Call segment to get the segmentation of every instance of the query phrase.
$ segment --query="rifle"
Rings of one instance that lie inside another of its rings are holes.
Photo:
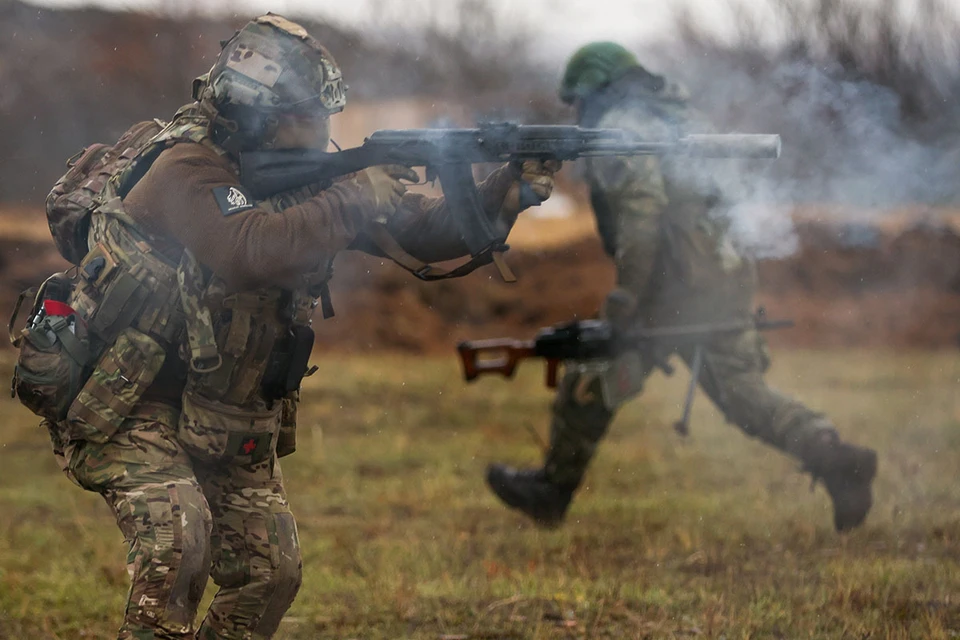
[[[693,344],[695,348],[683,416],[673,427],[682,435],[687,435],[692,404],[701,369],[705,368],[703,345],[713,337],[752,329],[763,331],[782,329],[795,326],[792,320],[768,320],[762,306],[752,319],[713,323],[621,330],[606,320],[579,320],[541,329],[533,340],[524,341],[509,338],[468,341],[462,341],[457,345],[466,381],[471,382],[486,374],[499,374],[510,379],[521,361],[532,358],[543,358],[546,362],[546,387],[553,388],[557,387],[558,369],[563,361],[613,360],[626,350],[639,349],[669,376],[675,371],[663,355],[680,346]]]
[[[779,158],[781,144],[779,135],[751,134],[703,134],[658,141],[647,140],[632,132],[618,129],[590,129],[564,125],[520,125],[509,123],[490,123],[466,129],[379,130],[370,135],[361,146],[334,152],[306,149],[289,149],[250,151],[240,153],[240,181],[256,199],[263,199],[279,192],[327,181],[376,165],[398,164],[410,167],[425,167],[428,182],[438,178],[462,237],[471,255],[470,268],[456,270],[456,275],[461,275],[491,261],[495,262],[505,280],[509,280],[505,264],[500,261],[500,254],[510,248],[505,244],[506,236],[484,213],[473,176],[472,164],[497,163],[530,159],[567,161],[583,157],[680,154],[706,158]],[[523,184],[520,191],[520,205],[524,208],[541,204],[529,185]],[[451,276],[434,274],[429,267],[409,270],[424,281]]]

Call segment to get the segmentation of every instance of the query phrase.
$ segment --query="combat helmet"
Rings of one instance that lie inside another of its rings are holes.
[[[194,81],[194,98],[200,102],[201,109],[210,119],[213,138],[225,148],[235,151],[268,146],[274,136],[279,116],[283,114],[319,115],[337,113],[345,107],[346,90],[340,69],[332,55],[300,25],[278,15],[268,13],[251,21],[224,43],[217,60],[209,72]]]
[[[577,50],[568,61],[563,76],[559,92],[560,99],[567,104],[572,104],[577,98],[581,98],[610,84],[631,70],[642,68],[634,54],[615,42],[602,41],[588,44]]]

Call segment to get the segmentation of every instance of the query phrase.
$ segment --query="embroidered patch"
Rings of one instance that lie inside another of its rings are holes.
[[[222,213],[225,216],[255,208],[254,200],[241,186],[230,186],[228,187],[217,187],[212,190],[213,194]]]

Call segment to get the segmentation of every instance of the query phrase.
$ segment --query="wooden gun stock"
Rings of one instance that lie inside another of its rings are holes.
[[[512,378],[520,361],[536,357],[535,342],[504,338],[461,342],[456,346],[462,362],[465,380],[469,382],[485,374],[498,373],[507,378]],[[555,359],[547,359],[546,385],[554,389],[557,384],[557,372],[560,361]]]

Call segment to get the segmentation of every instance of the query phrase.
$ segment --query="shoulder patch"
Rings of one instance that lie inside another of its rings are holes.
[[[223,215],[227,216],[244,211],[255,208],[254,200],[244,188],[239,186],[230,186],[218,187],[211,190]]]

